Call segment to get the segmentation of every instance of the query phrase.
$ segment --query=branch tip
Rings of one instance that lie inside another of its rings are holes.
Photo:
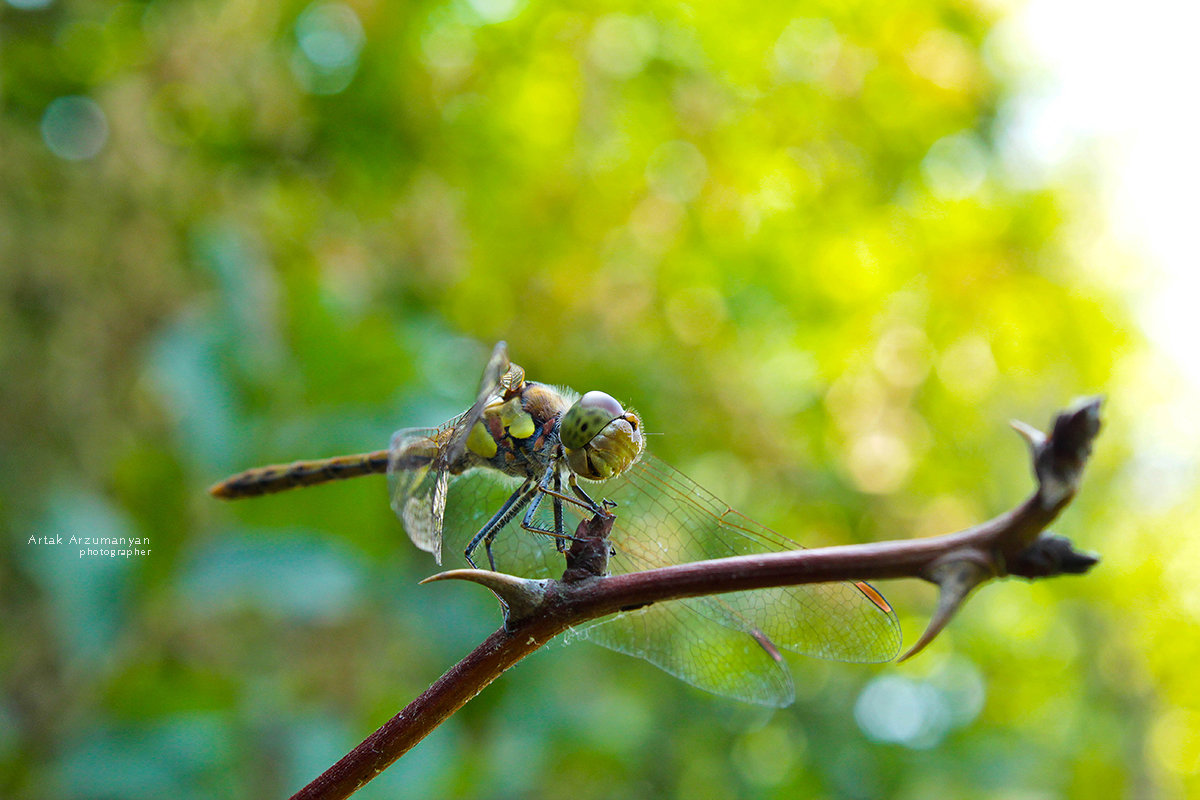
[[[1067,574],[1083,574],[1087,572],[1100,561],[1099,555],[1085,551],[1076,550],[1070,540],[1058,535],[1044,534],[1023,550],[1010,562],[1008,573],[1014,575],[1027,578],[1041,578]]]
[[[1038,492],[1042,506],[1047,510],[1060,509],[1076,492],[1094,440],[1101,427],[1100,411],[1103,401],[1102,396],[1090,396],[1077,401],[1056,415],[1048,436],[1022,423],[1013,423],[1015,427],[1030,444],[1034,470],[1038,483]]]

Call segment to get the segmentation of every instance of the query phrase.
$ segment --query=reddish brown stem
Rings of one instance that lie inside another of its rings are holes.
[[[293,800],[328,800],[347,797],[373,778],[410,749],[507,669],[544,643],[546,639],[533,638],[529,629],[519,638],[500,629],[441,677],[415,700],[320,776],[293,796]]]

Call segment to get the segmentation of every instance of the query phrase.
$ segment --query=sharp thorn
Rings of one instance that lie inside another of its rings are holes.
[[[502,573],[477,569],[456,569],[435,574],[421,581],[421,584],[447,580],[464,580],[482,585],[489,589],[500,599],[507,609],[507,623],[512,623],[530,616],[540,605],[545,595],[546,581],[525,579]]]
[[[961,559],[944,563],[934,568],[931,578],[939,587],[939,597],[938,604],[925,630],[919,639],[897,662],[903,662],[919,653],[934,640],[952,619],[971,591],[989,578],[990,574],[976,559]]]

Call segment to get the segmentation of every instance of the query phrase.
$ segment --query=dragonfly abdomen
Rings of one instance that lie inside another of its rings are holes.
[[[266,466],[247,470],[217,483],[209,489],[211,495],[224,499],[237,499],[279,492],[294,488],[377,473],[386,473],[388,465],[388,451],[382,450],[368,453]]]

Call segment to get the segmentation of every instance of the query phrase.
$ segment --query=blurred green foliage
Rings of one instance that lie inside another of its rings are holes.
[[[502,337],[532,378],[610,392],[644,415],[658,453],[749,514],[812,545],[936,534],[965,526],[1011,506],[1029,489],[1025,452],[1003,423],[1015,416],[1040,424],[1078,393],[1108,392],[1108,424],[1082,496],[1059,527],[1106,559],[1087,579],[996,586],[976,597],[939,643],[913,663],[868,667],[796,661],[797,706],[774,714],[705,696],[643,664],[587,645],[548,648],[511,671],[360,794],[364,797],[1180,797],[1200,787],[1200,698],[1190,671],[1199,654],[1195,538],[1162,536],[1197,517],[1190,487],[1155,480],[1170,450],[1141,448],[1166,379],[1128,322],[1126,265],[1104,247],[1085,192],[1027,181],[1002,145],[1012,76],[988,46],[994,11],[954,0],[756,5],[722,3],[340,2],[10,0],[0,11],[0,567],[0,795],[11,798],[267,797],[291,793],[372,731],[497,625],[496,606],[472,587],[415,586],[435,565],[408,545],[375,477],[224,507],[203,492],[211,481],[251,465],[384,447],[393,428],[438,423],[465,407],[491,342]],[[38,536],[145,536],[152,554],[128,560],[82,559],[70,548],[26,544]],[[884,585],[913,639],[933,601],[926,586]]]

